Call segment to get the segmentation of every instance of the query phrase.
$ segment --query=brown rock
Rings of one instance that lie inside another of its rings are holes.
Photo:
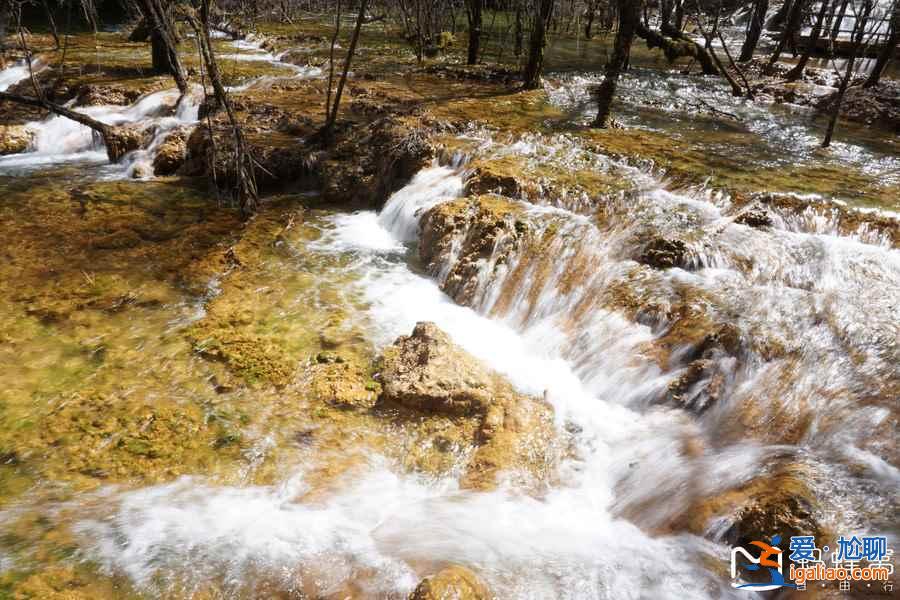
[[[381,402],[413,410],[415,414],[448,419],[456,422],[456,427],[471,436],[470,442],[475,448],[461,482],[464,488],[489,489],[495,485],[499,472],[514,472],[528,475],[531,481],[545,479],[555,461],[555,433],[552,410],[546,403],[516,392],[509,383],[452,342],[447,335],[432,323],[422,322],[416,326],[411,336],[402,336],[384,352],[381,377],[382,389]]]
[[[185,162],[187,154],[187,140],[188,132],[184,129],[178,129],[168,135],[158,148],[157,153],[153,161],[153,171],[155,175],[160,176],[171,175],[177,172]]]
[[[123,125],[111,128],[107,141],[107,153],[112,161],[117,161],[130,152],[145,146],[150,142],[151,132],[149,128],[139,125]]]
[[[766,227],[772,225],[772,219],[766,210],[762,208],[756,207],[740,214],[735,220],[734,222],[756,228]]]
[[[433,575],[422,580],[410,596],[409,600],[490,600],[492,596],[483,582],[470,570],[462,566],[454,565],[444,569]]]
[[[81,106],[127,105],[131,104],[136,100],[139,95],[138,91],[128,90],[113,86],[105,86],[88,84],[78,88],[78,94],[76,98],[76,105]]]
[[[34,134],[23,125],[11,125],[7,126],[0,126],[0,155],[4,155],[21,153],[27,151],[29,146],[34,138]]]
[[[666,269],[683,265],[687,250],[686,244],[682,240],[657,237],[651,240],[644,248],[637,260],[641,263],[660,269]]]
[[[483,261],[495,253],[498,240],[503,239],[509,245],[505,249],[510,252],[515,249],[527,231],[527,225],[518,218],[522,211],[518,204],[498,196],[485,195],[472,198],[467,198],[439,204],[427,212],[421,220],[422,233],[419,246],[420,257],[431,272],[436,273],[441,271],[452,257],[455,262],[445,278],[440,283],[442,290],[459,303],[469,305],[476,290]],[[506,255],[501,252],[497,262],[506,260]],[[454,242],[462,240],[461,247],[455,247]]]
[[[451,342],[450,337],[431,322],[419,322],[410,336],[401,336],[394,345],[385,350],[382,378],[384,388],[383,397],[386,401],[424,412],[463,416],[486,415],[497,394],[508,396],[513,394],[511,387],[498,384],[497,377],[466,352]]]

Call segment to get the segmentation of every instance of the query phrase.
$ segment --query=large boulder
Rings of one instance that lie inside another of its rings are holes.
[[[484,583],[470,570],[462,566],[455,565],[442,569],[437,573],[422,580],[409,597],[409,600],[489,600],[493,597]]]
[[[532,481],[546,478],[555,459],[555,431],[551,406],[542,401],[517,392],[510,383],[451,341],[448,335],[432,323],[422,322],[417,324],[411,336],[402,336],[383,352],[381,378],[382,388],[381,403],[405,409],[414,415],[439,418],[457,423],[458,434],[469,435],[468,445],[474,447],[474,452],[466,455],[468,461],[460,484],[466,488],[489,489],[497,485],[497,476],[502,472],[517,473]]]
[[[27,151],[35,135],[23,125],[9,125],[7,126],[0,126],[0,155],[15,154]]]

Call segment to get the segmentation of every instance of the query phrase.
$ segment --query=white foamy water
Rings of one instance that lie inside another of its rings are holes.
[[[29,76],[29,70],[26,61],[21,60],[4,69],[0,70],[0,92],[5,91],[10,87],[23,80]],[[32,66],[37,67],[36,63]]]
[[[139,165],[152,174],[150,164],[156,149],[168,133],[177,127],[196,123],[198,114],[197,98],[195,93],[188,94],[179,102],[179,92],[175,90],[165,90],[144,96],[131,106],[101,106],[79,107],[73,109],[106,124],[113,125],[138,124],[147,128],[151,142],[148,147],[134,151],[125,157],[116,165],[110,165],[109,176],[130,177]],[[28,152],[0,157],[0,171],[7,170],[13,171],[60,163],[75,162],[103,163],[107,161],[107,155],[101,139],[88,127],[61,116],[51,115],[46,120],[28,123],[26,127],[34,133],[34,139]]]
[[[231,41],[232,45],[242,52],[219,55],[219,58],[240,61],[264,62],[269,64],[292,72],[291,78],[298,79],[314,79],[322,76],[323,72],[321,68],[313,66],[300,66],[281,60],[286,56],[288,51],[275,54],[263,49],[261,41],[251,34],[248,38]],[[239,93],[249,89],[261,87],[285,78],[269,75],[254,77],[239,85],[227,87],[228,92]]]
[[[224,574],[229,582],[247,581],[249,574],[276,578],[288,587],[325,595],[351,579],[371,597],[404,597],[422,575],[414,565],[456,562],[477,569],[500,598],[726,598],[731,592],[723,578],[702,566],[704,560],[725,564],[727,548],[691,535],[652,537],[615,513],[622,503],[650,503],[657,512],[673,514],[687,508],[683,490],[708,494],[749,479],[771,450],[752,445],[689,458],[684,446],[699,433],[692,421],[676,411],[654,410],[641,414],[625,406],[638,390],[654,389],[654,373],[627,366],[635,345],[650,338],[650,330],[610,314],[606,320],[606,382],[595,376],[587,386],[572,363],[560,355],[558,338],[566,336],[551,319],[538,319],[524,328],[493,320],[456,304],[439,290],[435,282],[409,269],[401,241],[414,237],[422,211],[461,192],[461,176],[447,167],[426,169],[392,197],[378,218],[370,211],[334,217],[310,250],[350,257],[362,279],[359,285],[368,302],[373,340],[380,346],[411,330],[416,321],[433,320],[457,342],[509,378],[522,391],[544,396],[554,406],[559,424],[575,432],[576,456],[560,466],[561,483],[538,500],[506,487],[491,493],[458,490],[455,480],[425,481],[375,457],[362,472],[352,474],[334,494],[310,505],[296,501],[305,489],[303,465],[285,484],[269,487],[219,487],[190,478],[109,498],[115,510],[107,519],[83,522],[79,530],[92,546],[91,554],[113,571],[126,573],[141,585],[151,585],[157,572],[194,583]],[[633,375],[630,381],[620,381],[613,373],[620,368]],[[188,573],[182,567],[188,560],[195,566]]]

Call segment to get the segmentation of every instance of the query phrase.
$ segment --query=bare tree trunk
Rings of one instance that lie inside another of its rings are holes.
[[[587,4],[586,10],[585,39],[592,40],[592,26],[595,18],[596,12],[596,0],[590,0]]]
[[[769,0],[756,0],[754,5],[747,36],[742,47],[739,62],[747,62],[752,59],[760,38],[769,4]]]
[[[529,44],[529,57],[523,73],[523,89],[535,89],[540,86],[546,40],[546,29],[553,11],[555,0],[538,0],[538,10],[535,16],[533,28]]]
[[[803,11],[810,0],[794,0],[793,4],[790,11],[787,24],[777,46],[770,59],[766,68],[766,73],[771,73],[775,65],[788,45],[789,43],[793,48],[793,40],[798,33],[802,24]]]
[[[477,64],[479,56],[482,27],[482,16],[483,0],[466,0],[466,8],[468,24],[468,45],[467,64],[472,65]]]
[[[45,11],[50,29],[51,35],[53,37],[56,50],[60,49],[61,45],[57,25],[52,10],[47,0],[42,0],[42,5]]]
[[[209,31],[210,0],[201,0],[200,9],[200,22],[190,19],[200,42],[201,51],[218,105],[225,108],[232,130],[234,145],[234,166],[236,179],[233,194],[243,215],[247,216],[255,212],[258,206],[258,192],[255,173],[255,160],[248,148],[241,128],[222,82],[216,59],[212,47]],[[210,129],[211,138],[215,133]]]
[[[830,0],[822,0],[816,21],[811,31],[807,45],[797,65],[787,74],[787,81],[795,81],[801,77],[807,65],[813,51],[815,51],[822,31],[825,18],[831,3]]]
[[[876,60],[875,66],[864,84],[866,88],[873,87],[878,84],[881,76],[896,51],[896,47],[900,39],[900,0],[895,0],[893,4],[892,15],[890,26],[890,34],[887,39]]]
[[[598,113],[592,125],[598,128],[606,128],[610,125],[611,109],[617,86],[618,78],[628,62],[632,43],[640,18],[640,9],[639,4],[630,0],[617,0],[618,8],[618,29],[611,58],[606,67],[605,77],[601,85],[597,87],[596,97],[598,104]]]
[[[335,48],[340,29],[341,13],[341,1],[339,0],[337,2],[335,21],[335,28],[330,42],[329,63],[329,71],[327,89],[325,112],[326,116],[330,114],[334,71],[334,66]]]
[[[524,34],[523,11],[522,4],[525,0],[516,0],[515,19],[515,54],[517,57],[521,56],[524,43]]]
[[[0,0],[0,51],[4,50],[6,46],[5,45],[9,23],[11,16],[11,0]]]
[[[365,14],[367,4],[367,0],[360,0],[359,10],[354,30],[344,63],[341,79],[339,81],[335,95],[334,101],[322,132],[322,138],[329,144],[332,138],[334,125],[337,119],[338,112],[342,94],[348,74],[353,56],[355,52]]]
[[[177,43],[172,20],[162,0],[140,0],[141,11],[151,30],[152,60],[154,72],[172,75],[182,96],[187,93],[188,87],[185,75],[177,53]]]
[[[844,19],[848,5],[850,0],[842,0],[840,7],[834,19],[833,25],[831,33],[831,39],[836,40],[840,32],[840,28]]]
[[[868,21],[874,6],[874,0],[863,0],[864,4],[861,9],[861,14],[858,13],[852,38],[854,43],[852,52],[848,60],[845,72],[841,81],[833,109],[822,145],[823,149],[829,147],[831,143],[839,116],[844,97],[853,75],[854,66],[860,50],[862,47]]]
[[[784,0],[781,6],[771,19],[766,23],[765,27],[770,30],[778,29],[785,23],[795,0]]]
[[[712,27],[711,31],[707,32],[702,21],[702,16],[699,4],[695,4],[696,8],[696,20],[698,27],[706,42],[705,48],[720,73],[725,77],[732,89],[733,96],[743,96],[743,90],[728,70],[723,65],[715,52],[713,45],[713,36],[717,34],[721,40],[721,33],[718,26],[722,6],[720,0]],[[730,54],[724,40],[722,39],[723,47],[730,60]],[[738,70],[732,59],[731,64]]]
[[[672,25],[674,29],[678,31],[682,31],[684,26],[684,0],[675,0],[675,19]]]

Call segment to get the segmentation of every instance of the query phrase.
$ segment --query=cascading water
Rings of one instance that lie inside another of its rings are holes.
[[[134,151],[118,164],[110,166],[110,176],[131,177],[139,163],[149,163],[152,159],[154,150],[174,128],[197,123],[198,105],[194,94],[187,94],[179,101],[178,90],[167,90],[146,95],[131,106],[93,106],[75,109],[101,122],[111,125],[133,124],[148,128],[152,133],[152,142],[148,148]],[[25,170],[51,164],[70,162],[104,163],[107,159],[105,150],[90,128],[64,117],[52,115],[43,121],[30,123],[25,126],[35,135],[29,152],[0,157],[0,170],[5,171]]]
[[[292,78],[301,79],[313,79],[322,76],[323,72],[320,67],[310,66],[300,66],[283,60],[289,51],[273,54],[264,49],[261,42],[251,35],[246,38],[232,41],[232,45],[241,52],[221,55],[220,58],[241,61],[251,61],[264,62],[277,67],[286,69],[293,72]],[[242,84],[228,87],[228,91],[236,93],[243,92],[283,78],[267,75],[262,75],[251,79]]]
[[[720,576],[706,570],[702,561],[725,561],[726,547],[691,535],[652,537],[618,514],[623,503],[642,507],[637,519],[688,511],[694,495],[711,495],[750,480],[779,448],[737,443],[718,450],[687,450],[704,431],[678,410],[646,409],[643,404],[669,379],[647,360],[636,359],[640,347],[654,337],[653,331],[610,310],[594,312],[585,326],[593,339],[578,357],[572,352],[583,342],[557,317],[575,303],[546,283],[539,310],[530,310],[528,319],[491,320],[453,302],[433,282],[410,269],[403,257],[424,210],[462,194],[462,179],[455,169],[433,166],[392,197],[378,218],[371,211],[331,217],[313,251],[350,257],[369,307],[371,339],[383,346],[421,320],[434,321],[466,349],[509,378],[521,391],[544,396],[554,406],[559,426],[574,432],[575,455],[561,466],[561,483],[538,500],[507,487],[488,493],[461,491],[452,477],[435,482],[396,473],[391,463],[373,457],[366,471],[317,504],[296,501],[306,488],[304,467],[279,487],[221,488],[192,479],[124,494],[109,519],[83,522],[79,531],[94,544],[92,555],[148,586],[159,568],[197,584],[224,569],[236,581],[249,575],[283,578],[298,589],[324,594],[351,578],[371,596],[402,596],[418,581],[413,564],[455,562],[478,568],[500,597],[557,598],[727,597],[730,593]],[[587,220],[558,210],[537,209],[536,218],[573,219],[571,235],[559,234],[571,247],[596,244],[600,238],[587,236]],[[583,249],[555,255],[562,273]],[[205,566],[189,574],[179,568],[189,558]],[[481,312],[493,312],[489,302],[481,302]]]
[[[0,71],[0,92],[6,91],[12,86],[28,77],[29,75],[29,68],[26,60],[21,60],[1,70]],[[38,61],[34,61],[31,68],[37,73],[44,65]]]

